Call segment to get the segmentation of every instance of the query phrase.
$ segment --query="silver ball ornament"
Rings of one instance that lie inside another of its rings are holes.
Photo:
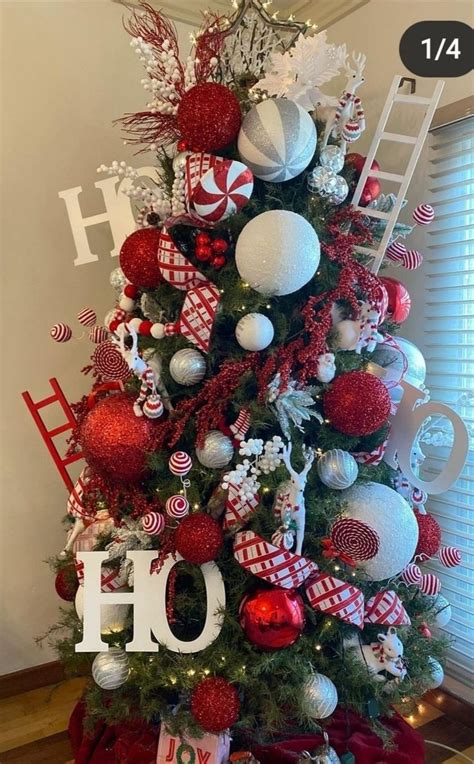
[[[303,751],[298,760],[297,764],[308,764],[308,762],[312,762],[314,764],[342,764],[336,752],[329,744],[329,738],[327,732],[323,730],[324,744],[316,749],[312,754],[308,751]]]
[[[318,194],[323,198],[328,197],[335,193],[337,186],[337,176],[333,171],[317,165],[307,177],[307,186],[310,193]]]
[[[184,171],[186,165],[186,161],[187,157],[191,152],[187,151],[182,151],[177,154],[174,158],[172,164],[173,170],[176,175],[180,171]]]
[[[316,719],[322,719],[326,718],[332,714],[337,706],[338,700],[337,690],[333,682],[326,676],[320,673],[316,673],[308,679],[304,686],[303,691],[302,706],[305,713]]]
[[[331,145],[332,146],[327,146],[321,151],[319,161],[321,166],[335,173],[339,173],[343,169],[345,160],[344,152],[337,146]]]
[[[196,448],[196,454],[199,461],[203,466],[213,469],[219,469],[228,465],[232,459],[234,452],[234,448],[229,437],[225,435],[219,430],[211,430],[206,434],[204,444],[202,448]]]
[[[433,603],[432,607],[435,614],[435,623],[437,627],[442,628],[448,624],[452,617],[452,609],[450,603],[443,595],[440,594],[431,598]]]
[[[432,657],[428,658],[429,669],[431,676],[431,681],[427,688],[432,690],[440,687],[444,680],[444,670],[439,661]]]
[[[178,383],[182,385],[195,385],[203,379],[206,373],[206,362],[204,357],[198,350],[191,348],[185,348],[178,351],[172,356],[169,367],[171,377]]]
[[[124,650],[116,647],[112,647],[106,652],[101,652],[96,655],[92,665],[92,676],[97,685],[103,689],[108,690],[117,689],[127,681],[130,671],[128,658]]]
[[[336,177],[336,187],[333,193],[329,197],[329,201],[334,204],[341,204],[346,198],[349,192],[349,187],[345,179],[342,176],[338,175]]]
[[[330,488],[337,490],[342,490],[350,487],[356,481],[358,474],[358,464],[351,454],[341,449],[331,449],[322,455],[317,462],[317,471],[320,478],[323,483]]]
[[[122,292],[127,282],[125,275],[120,267],[116,267],[110,274],[109,280],[112,287],[118,292]]]

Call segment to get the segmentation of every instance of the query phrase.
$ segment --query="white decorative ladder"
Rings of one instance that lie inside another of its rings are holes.
[[[352,201],[352,205],[356,210],[369,217],[386,220],[386,227],[381,240],[376,248],[364,247],[357,247],[356,251],[370,256],[374,259],[371,268],[372,272],[377,273],[381,264],[388,244],[399,215],[402,205],[436,109],[444,86],[444,81],[438,81],[431,97],[422,97],[411,94],[398,94],[402,79],[401,75],[396,75],[393,80],[384,106],[361,174]],[[400,186],[394,206],[390,212],[386,212],[359,206],[360,198],[368,177],[373,177],[392,181]],[[381,141],[397,143],[413,144],[413,149],[404,174],[399,174],[377,170],[370,170]],[[412,136],[384,131],[393,107],[394,103],[403,103],[410,107],[425,107],[425,115],[417,136]]]

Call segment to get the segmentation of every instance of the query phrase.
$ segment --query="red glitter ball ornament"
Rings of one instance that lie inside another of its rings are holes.
[[[324,412],[333,427],[343,433],[352,436],[362,436],[369,435],[377,431],[388,419],[391,407],[391,402],[389,394],[383,383],[375,376],[363,371],[352,371],[340,375],[333,382],[329,390],[324,394],[323,401]]]
[[[55,588],[58,595],[60,597],[64,600],[70,602],[74,601],[77,590],[79,585],[74,565],[68,565],[58,571],[55,580]]]
[[[218,733],[230,727],[238,720],[240,711],[240,703],[237,689],[222,677],[206,677],[196,686],[191,695],[191,711],[194,717],[203,730],[212,733]]]
[[[239,100],[228,88],[220,84],[208,82],[196,85],[186,92],[180,102],[177,113],[178,127],[183,138],[194,151],[213,151],[223,148],[236,139],[241,123],[241,114]]]
[[[120,265],[127,279],[135,286],[151,288],[158,286],[162,279],[158,264],[157,256],[160,232],[157,228],[144,228],[136,231],[126,238],[120,252]]]
[[[419,510],[415,509],[414,511],[419,530],[418,544],[415,551],[415,555],[421,555],[426,559],[433,557],[438,553],[441,545],[441,527],[435,518],[428,513],[423,514]]]
[[[137,417],[132,409],[136,396],[123,393],[118,393],[98,401],[86,416],[81,426],[79,438],[87,462],[106,477],[122,482],[136,482],[145,476],[147,456],[155,449],[157,433],[160,426],[159,420],[152,420],[147,417]]]
[[[296,591],[279,588],[267,589],[259,588],[252,593],[245,596],[241,602],[240,611],[240,624],[250,642],[256,646],[268,650],[283,649],[293,644],[298,639],[302,632],[305,624],[304,605],[302,598]]]
[[[211,517],[204,513],[195,513],[183,519],[178,526],[175,537],[175,544],[177,550],[186,561],[200,565],[213,560],[216,558],[223,544],[223,534],[221,526]]]

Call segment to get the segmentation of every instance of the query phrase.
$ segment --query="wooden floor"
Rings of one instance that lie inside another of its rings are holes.
[[[73,764],[73,757],[66,730],[69,716],[84,687],[85,679],[75,679],[13,696],[0,701],[0,764],[15,762],[23,764]],[[427,698],[420,703],[416,714],[408,717],[408,721],[422,733],[426,741],[426,764],[461,764],[474,761],[474,737],[472,708],[439,691],[428,694]],[[450,751],[443,745],[461,752],[462,756]]]

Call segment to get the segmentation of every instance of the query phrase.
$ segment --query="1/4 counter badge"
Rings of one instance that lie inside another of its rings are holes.
[[[416,23],[407,29],[401,39],[399,48],[400,56],[405,66],[416,75],[424,77],[455,77],[465,75],[473,69],[474,30],[467,24],[457,21],[424,21]]]

